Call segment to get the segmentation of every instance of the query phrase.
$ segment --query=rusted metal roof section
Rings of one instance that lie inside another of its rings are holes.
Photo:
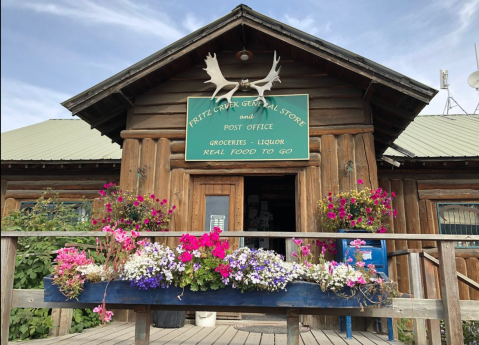
[[[1,159],[2,163],[22,161],[91,161],[105,162],[108,161],[116,162],[120,162],[122,154],[120,146],[101,134],[96,130],[92,130],[88,124],[81,120],[50,120],[3,133],[1,135]]]
[[[418,116],[399,137],[394,143],[416,155],[415,159],[428,158],[442,158],[479,157],[479,115],[470,114],[472,115],[434,115]],[[402,158],[407,159],[406,155],[392,148],[388,148],[384,155],[397,158],[398,159]]]
[[[132,108],[136,97],[152,87],[169,79],[189,68],[201,66],[207,52],[219,52],[237,43],[239,49],[248,45],[248,40],[261,34],[261,42],[266,49],[276,50],[285,56],[294,56],[295,60],[322,70],[330,76],[347,82],[354,86],[363,90],[364,100],[371,103],[372,118],[375,129],[375,138],[376,154],[380,156],[433,97],[438,91],[365,58],[256,12],[247,6],[241,4],[230,13],[183,38],[93,87],[61,104],[117,143],[122,143],[120,132],[126,128],[127,110]]]

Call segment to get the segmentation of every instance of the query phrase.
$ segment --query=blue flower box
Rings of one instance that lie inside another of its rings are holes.
[[[66,301],[66,297],[60,292],[57,286],[52,284],[53,280],[51,276],[44,277],[44,302],[88,303],[101,304],[107,287],[105,303],[110,304],[188,306],[250,307],[312,308],[359,308],[361,302],[366,305],[366,299],[360,293],[349,299],[344,298],[330,291],[323,292],[318,284],[303,282],[295,282],[287,284],[287,289],[275,292],[255,291],[242,292],[229,286],[221,289],[202,292],[174,287],[164,289],[140,290],[135,287],[131,287],[128,281],[118,281],[95,283],[86,282],[82,293],[77,300]],[[386,300],[377,294],[368,296],[369,300]],[[352,294],[350,288],[346,288],[341,291],[348,295]],[[177,297],[181,295],[181,299]]]

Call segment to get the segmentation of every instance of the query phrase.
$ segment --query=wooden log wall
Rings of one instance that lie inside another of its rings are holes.
[[[98,192],[106,182],[119,182],[120,177],[119,164],[116,169],[107,169],[110,171],[77,171],[73,173],[67,171],[61,174],[56,171],[43,170],[39,175],[38,170],[15,172],[2,170],[2,203],[2,216],[12,210],[19,209],[21,202],[28,201],[35,201],[47,192],[44,196],[48,197],[53,196],[58,193],[59,197],[65,201],[75,201],[86,200],[92,202],[92,210],[95,211],[100,205]]]
[[[396,196],[393,200],[393,206],[398,210],[398,216],[390,223],[390,232],[397,233],[424,233],[439,234],[439,225],[437,211],[437,202],[479,202],[479,198],[474,199],[473,194],[467,191],[479,191],[479,181],[475,179],[463,180],[425,180],[403,179],[379,179],[380,187],[390,192],[395,191]],[[479,283],[479,250],[466,250],[456,249],[456,270],[462,274]],[[410,287],[407,255],[392,257],[391,274],[392,279],[397,280],[400,292],[410,292]],[[388,253],[398,250],[417,249],[424,250],[437,257],[437,245],[435,241],[388,241]],[[479,299],[479,291],[459,281],[459,291],[461,300]],[[437,292],[441,297],[438,271],[435,267],[434,271]],[[446,194],[449,198],[443,198]]]

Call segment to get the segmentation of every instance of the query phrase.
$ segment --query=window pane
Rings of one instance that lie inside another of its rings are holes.
[[[479,235],[479,204],[475,203],[438,203],[438,216],[440,231],[441,234],[472,235]],[[479,247],[479,242],[458,242],[455,244],[459,247]]]
[[[209,231],[213,229],[214,226],[218,226],[224,231],[228,231],[229,215],[229,196],[206,196],[206,208],[205,227],[205,231]]]

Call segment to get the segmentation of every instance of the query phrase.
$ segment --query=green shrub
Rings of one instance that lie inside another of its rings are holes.
[[[85,215],[80,215],[78,209],[89,211],[89,202],[83,201],[74,204],[70,203],[62,203],[58,195],[49,198],[41,197],[32,208],[12,212],[2,219],[2,231],[92,231],[93,227]],[[95,244],[95,238],[27,237],[19,237],[15,264],[14,289],[43,289],[43,277],[50,274],[53,269],[53,261],[56,251],[61,248],[67,243]],[[13,308],[11,312],[9,340],[21,339],[20,340],[40,338],[46,337],[52,327],[51,309]],[[100,324],[98,316],[87,310],[74,310],[72,325],[72,331],[79,332],[86,328]],[[91,256],[96,257],[94,251]]]

